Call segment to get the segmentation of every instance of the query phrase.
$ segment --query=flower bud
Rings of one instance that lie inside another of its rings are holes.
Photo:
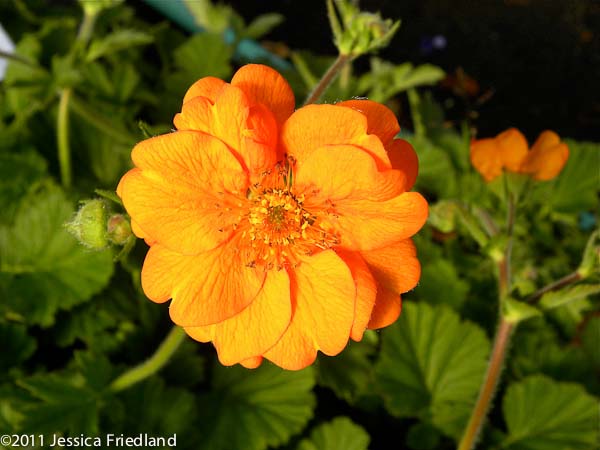
[[[83,201],[81,206],[72,220],[65,225],[68,232],[77,238],[82,244],[91,249],[100,250],[106,248],[108,244],[108,238],[106,230],[107,216],[107,210],[105,202],[99,199]]]
[[[83,10],[86,15],[90,16],[94,16],[103,10],[112,7],[116,6],[124,2],[124,0],[79,0],[79,3]]]
[[[121,214],[113,214],[108,220],[107,224],[107,228],[108,238],[115,244],[120,245],[124,245],[127,241],[132,235],[131,225],[127,219]]]

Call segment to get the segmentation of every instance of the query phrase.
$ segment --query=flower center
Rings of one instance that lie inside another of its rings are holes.
[[[250,206],[247,216],[248,225],[243,232],[243,236],[249,238],[248,266],[253,267],[259,266],[269,269],[275,268],[280,270],[287,264],[292,265],[296,264],[298,252],[309,255],[320,249],[330,248],[338,242],[335,236],[318,225],[318,218],[303,207],[304,195],[296,196],[287,188],[278,188],[253,189],[249,194]]]

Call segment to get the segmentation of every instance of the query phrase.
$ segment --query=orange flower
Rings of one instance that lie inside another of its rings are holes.
[[[385,106],[366,100],[355,100],[334,105],[309,105],[294,112],[294,96],[288,84],[275,70],[259,65],[244,65],[229,83],[210,77],[199,80],[186,92],[181,112],[173,119],[178,131],[140,142],[131,153],[136,167],[123,176],[117,191],[131,217],[133,231],[150,245],[142,271],[142,286],[147,296],[157,303],[171,299],[170,317],[197,341],[212,341],[223,364],[256,367],[266,358],[286,369],[300,369],[314,362],[318,349],[328,355],[338,354],[350,338],[360,340],[365,329],[387,326],[398,318],[401,307],[400,294],[414,288],[420,276],[420,267],[411,238],[423,225],[427,216],[427,203],[420,194],[409,191],[417,175],[417,158],[410,144],[393,138],[400,129],[394,115]]]
[[[528,174],[536,180],[544,181],[552,179],[558,175],[568,160],[569,150],[566,144],[562,142],[557,134],[551,131],[542,132],[529,151],[527,140],[518,129],[512,128],[501,133],[494,138],[475,140],[471,143],[471,162],[488,183],[502,174],[503,170],[520,173]]]

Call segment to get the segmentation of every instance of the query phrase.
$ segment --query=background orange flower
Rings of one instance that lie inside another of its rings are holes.
[[[511,128],[494,137],[472,141],[470,154],[472,164],[488,183],[502,174],[503,170],[531,175],[535,180],[545,181],[552,179],[558,175],[568,160],[569,152],[567,145],[561,141],[558,135],[551,131],[543,131],[529,151],[527,141],[521,132],[515,128]]]
[[[422,227],[427,217],[427,203],[419,193],[408,192],[416,179],[418,162],[412,146],[393,137],[400,131],[396,118],[385,106],[366,100],[355,100],[334,105],[309,105],[294,112],[294,98],[288,83],[274,70],[262,65],[246,65],[237,72],[229,84],[211,77],[201,79],[186,92],[181,112],[173,119],[178,131],[143,141],[131,153],[136,167],[123,176],[117,191],[131,217],[134,232],[151,246],[142,270],[142,285],[147,296],[158,303],[172,299],[169,310],[172,320],[198,341],[213,342],[222,363],[257,367],[264,357],[286,369],[300,369],[314,362],[318,349],[329,356],[341,352],[350,337],[359,341],[365,329],[387,326],[397,318],[401,309],[400,294],[414,288],[420,276],[420,267],[411,237]]]

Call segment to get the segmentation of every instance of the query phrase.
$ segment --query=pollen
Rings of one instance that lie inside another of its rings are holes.
[[[334,233],[329,232],[323,227],[318,225],[318,217],[306,210],[304,206],[304,195],[297,196],[288,188],[263,188],[256,186],[249,193],[250,207],[246,218],[248,227],[242,232],[248,243],[248,266],[280,270],[287,265],[294,265],[298,254],[312,254],[320,250],[329,248],[339,243]]]

